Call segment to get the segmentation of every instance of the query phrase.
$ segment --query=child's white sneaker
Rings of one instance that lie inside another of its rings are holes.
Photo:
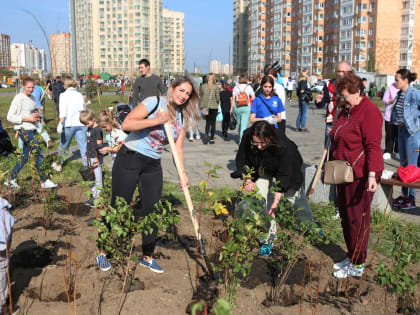
[[[57,186],[57,184],[56,184],[50,180],[48,178],[45,182],[41,183],[41,188],[46,189],[56,188]]]

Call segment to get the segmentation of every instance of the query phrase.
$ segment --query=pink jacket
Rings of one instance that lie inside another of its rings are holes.
[[[385,105],[384,120],[388,122],[390,121],[391,111],[396,97],[399,90],[399,89],[396,88],[395,83],[394,83],[388,87],[385,92],[382,100]],[[388,102],[391,100],[393,100],[392,102]]]

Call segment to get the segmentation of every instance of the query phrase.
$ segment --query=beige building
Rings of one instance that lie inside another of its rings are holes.
[[[24,43],[12,43],[10,45],[11,69],[17,70],[21,72],[30,74],[33,72],[47,72],[47,55],[45,51],[33,45]]]
[[[52,74],[55,75],[69,74],[73,72],[72,65],[72,46],[70,33],[61,33],[57,34],[51,34],[50,37],[51,61],[52,65]]]
[[[249,31],[248,46],[248,74],[261,72],[264,64],[280,61],[284,75],[296,73],[305,68],[313,75],[329,77],[333,76],[340,61],[347,60],[358,71],[365,71],[392,74],[401,66],[416,71],[420,71],[420,0],[295,0],[248,0],[248,27]],[[234,8],[238,2],[234,0]]]
[[[233,3],[233,70],[234,74],[246,74],[248,69],[248,4],[249,0],[234,0]]]
[[[163,43],[162,66],[162,70],[165,74],[170,73],[184,73],[184,13],[170,10],[163,7],[162,13],[163,17]]]
[[[221,73],[222,69],[222,65],[220,61],[216,60],[211,60],[209,64],[209,72],[212,73],[217,74]]]
[[[11,65],[11,60],[10,41],[10,36],[8,35],[0,34],[0,68],[9,68]]]
[[[160,74],[163,69],[161,57],[164,49],[162,39],[163,24],[162,7],[162,0],[121,0],[117,1],[101,0],[75,0],[75,13],[78,72],[108,72],[114,74],[132,75],[138,70],[138,61],[143,58],[147,58],[151,64],[151,68],[154,73]]]

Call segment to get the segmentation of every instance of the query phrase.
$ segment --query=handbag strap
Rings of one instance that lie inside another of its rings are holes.
[[[258,96],[259,98],[263,103],[271,114],[271,115],[276,116],[274,113],[263,99],[261,96],[261,94]]]
[[[354,162],[353,161],[352,167],[355,165],[364,153],[364,151],[362,151]]]

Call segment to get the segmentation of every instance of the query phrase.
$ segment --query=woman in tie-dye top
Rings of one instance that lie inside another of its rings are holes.
[[[189,77],[181,76],[172,81],[167,97],[148,97],[126,117],[121,128],[126,132],[130,132],[118,153],[112,169],[112,206],[115,206],[116,197],[122,197],[130,204],[137,184],[142,201],[142,211],[134,210],[135,217],[147,215],[155,210],[155,205],[161,197],[163,182],[162,168],[160,158],[165,145],[169,142],[163,124],[169,121],[183,172],[185,175],[183,146],[186,135],[186,131],[190,126],[191,122],[200,118],[196,105],[199,101],[198,93]],[[156,228],[152,233],[142,235],[142,248],[144,257],[140,261],[140,265],[146,267],[155,272],[162,273],[163,270],[152,257],[156,241]],[[188,182],[186,175],[184,179]]]

